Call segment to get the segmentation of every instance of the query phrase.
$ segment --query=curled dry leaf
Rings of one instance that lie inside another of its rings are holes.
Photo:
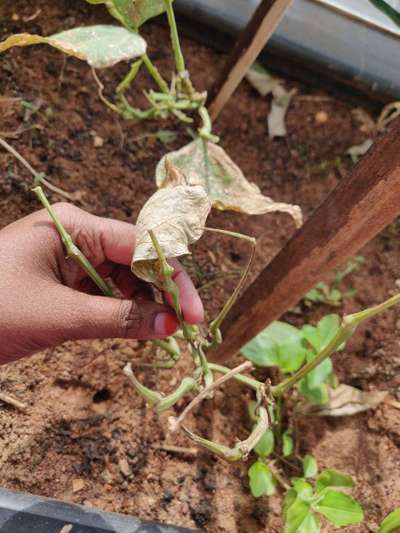
[[[120,61],[132,59],[143,55],[146,51],[147,45],[142,37],[124,28],[110,25],[96,25],[85,27],[79,27],[46,37],[24,33],[13,35],[0,43],[0,53],[16,46],[27,46],[37,44],[48,44],[70,55],[86,61],[90,65],[95,68],[103,68],[112,66]]]
[[[268,116],[268,129],[270,138],[278,136],[286,136],[285,116],[295,90],[289,91],[286,90],[279,79],[275,78],[259,65],[255,65],[246,73],[246,78],[249,82],[259,93],[262,97],[272,94],[271,110]]]
[[[161,289],[163,285],[159,273],[158,257],[148,231],[153,231],[166,258],[178,257],[190,253],[188,246],[196,241],[202,236],[208,214],[211,208],[211,202],[202,186],[189,184],[184,174],[167,159],[164,163],[166,167],[166,178],[164,186],[151,196],[141,210],[136,223],[137,236],[135,252],[132,262],[132,270],[134,274],[146,281],[156,284]]]
[[[346,152],[346,154],[350,156],[353,162],[356,163],[359,159],[361,157],[367,152],[372,145],[373,143],[372,139],[368,138],[362,143],[358,145],[355,145],[349,148]]]
[[[298,206],[289,204],[276,202],[262,194],[256,184],[248,182],[240,169],[232,160],[221,147],[213,143],[198,138],[182,148],[168,154],[161,159],[156,170],[156,180],[159,187],[163,186],[166,178],[165,160],[169,160],[186,175],[189,185],[203,187],[209,196],[213,206],[221,210],[231,210],[254,215],[278,211],[289,213],[295,221],[297,227],[301,226],[302,220],[301,210]]]
[[[317,416],[329,416],[336,417],[353,415],[367,410],[376,408],[380,403],[384,401],[388,393],[387,391],[363,391],[345,384],[341,384],[335,389],[329,388],[329,401],[321,405],[307,405],[304,410],[305,414]]]
[[[294,90],[290,91],[286,91],[283,87],[277,86],[273,92],[273,98],[271,104],[271,109],[268,115],[268,129],[270,138],[286,136],[287,131],[286,130],[285,119],[287,110],[290,104],[291,99],[294,93]]]
[[[281,84],[280,80],[272,76],[264,69],[258,65],[253,65],[250,69],[246,74],[246,79],[259,94],[264,97],[272,93]]]

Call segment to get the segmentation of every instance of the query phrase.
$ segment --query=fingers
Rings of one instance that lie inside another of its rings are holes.
[[[173,281],[174,280],[179,289],[180,303],[185,320],[191,324],[198,324],[204,320],[204,310],[202,302],[198,293],[191,279],[183,267],[177,259],[171,259],[167,261],[174,267]],[[169,295],[166,295],[166,299],[169,304],[172,305],[172,300]]]
[[[130,265],[135,246],[135,237],[136,233],[133,225],[126,222],[95,216],[81,209],[66,203],[60,203],[53,206],[61,221],[70,233],[76,244],[92,263],[96,267],[107,260],[116,263],[124,265]]]
[[[168,306],[159,304],[153,301],[141,298],[130,300],[121,300],[99,296],[93,296],[69,289],[68,295],[68,308],[74,310],[74,315],[80,318],[68,322],[64,327],[72,329],[65,332],[65,338],[77,339],[98,338],[134,338],[140,340],[163,338],[174,333],[178,327],[178,322],[173,311]]]

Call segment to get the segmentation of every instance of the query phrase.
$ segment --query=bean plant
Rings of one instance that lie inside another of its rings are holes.
[[[249,469],[251,491],[256,496],[272,494],[279,484],[285,493],[283,511],[286,533],[319,531],[319,514],[338,526],[359,522],[362,518],[362,510],[357,502],[336,487],[349,487],[352,483],[350,476],[331,470],[319,472],[315,459],[310,455],[303,457],[303,476],[290,480],[285,478],[280,465],[267,461],[281,447],[283,456],[290,457],[294,454],[293,425],[284,426],[286,405],[301,405],[303,400],[313,404],[325,404],[329,399],[330,389],[336,385],[330,357],[342,348],[361,323],[400,302],[400,293],[378,305],[340,319],[335,315],[328,315],[315,326],[304,326],[301,330],[277,321],[242,349],[245,360],[233,369],[213,362],[210,357],[213,348],[222,342],[221,325],[245,284],[253,260],[256,244],[253,237],[234,232],[205,226],[211,207],[260,214],[279,211],[288,212],[299,226],[302,220],[299,207],[273,201],[262,194],[256,185],[248,182],[239,168],[218,144],[206,106],[206,93],[196,91],[186,68],[171,0],[87,0],[92,4],[104,4],[121,26],[103,25],[71,29],[48,37],[29,34],[16,34],[0,43],[0,53],[17,46],[45,43],[87,62],[92,67],[101,99],[113,111],[128,120],[163,119],[173,117],[184,123],[191,123],[198,117],[197,139],[176,151],[166,154],[158,164],[155,172],[158,189],[144,205],[136,221],[136,242],[131,271],[169,299],[181,326],[176,335],[154,343],[164,354],[143,366],[172,370],[182,355],[191,357],[192,365],[175,390],[165,393],[147,388],[138,378],[134,362],[128,363],[124,371],[137,393],[158,412],[166,411],[190,394],[192,398],[178,416],[169,418],[171,434],[182,429],[195,444],[230,462],[246,459],[253,449],[259,458]],[[249,246],[249,258],[238,284],[215,318],[200,327],[190,325],[185,320],[180,306],[179,290],[174,280],[174,269],[168,259],[189,254],[189,248],[206,232],[214,232],[224,237],[246,240]],[[216,389],[232,378],[252,391],[254,398],[251,408],[252,426],[248,437],[231,445],[212,441],[194,433],[188,426],[188,415],[205,400],[211,399]],[[5,141],[0,138],[0,144],[29,169],[33,176],[33,190],[41,204],[46,208],[60,235],[68,257],[80,265],[107,297],[119,297],[107,281],[102,278],[78,248],[58,218],[44,191],[49,184],[43,173],[37,171]],[[168,84],[147,54],[147,44],[138,32],[148,19],[165,12],[169,24],[176,71]],[[122,60],[134,60],[127,74],[116,87],[114,100],[107,99],[97,69],[109,67]],[[128,92],[139,68],[148,69],[156,87],[144,91],[149,106],[142,110],[130,102]],[[252,373],[256,364],[278,369],[274,381],[257,379]]]

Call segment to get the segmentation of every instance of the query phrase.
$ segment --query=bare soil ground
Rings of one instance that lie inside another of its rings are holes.
[[[256,500],[249,495],[245,463],[229,465],[206,454],[179,455],[153,448],[160,443],[191,446],[182,435],[173,440],[166,433],[166,415],[159,416],[148,410],[121,373],[126,362],[151,356],[151,345],[134,341],[110,340],[66,344],[0,369],[0,388],[29,405],[25,414],[0,402],[0,477],[2,486],[115,511],[217,533],[281,531],[279,497]],[[42,46],[10,51],[0,61],[0,132],[37,168],[66,190],[81,193],[80,206],[94,213],[134,223],[140,208],[155,188],[154,168],[167,149],[177,148],[189,140],[185,127],[177,127],[178,138],[167,148],[153,136],[159,128],[175,128],[174,123],[129,123],[121,121],[99,101],[90,70],[82,61],[66,59],[58,52]],[[223,145],[248,177],[273,199],[300,204],[307,217],[343,177],[353,163],[344,155],[347,148],[364,140],[366,134],[351,105],[304,85],[299,85],[287,116],[287,138],[268,140],[266,117],[270,105],[243,82],[215,125]],[[313,452],[322,467],[334,467],[353,474],[357,483],[354,493],[366,511],[366,522],[346,530],[350,532],[375,531],[380,519],[400,503],[400,412],[386,402],[375,411],[340,419],[303,418],[297,422],[302,432],[300,453]],[[391,399],[400,400],[399,357],[400,309],[393,309],[361,329],[343,352],[335,357],[335,370],[343,382],[365,389],[389,390]],[[49,34],[81,24],[109,21],[106,12],[77,0],[30,1],[4,0],[0,12],[0,38],[22,31]],[[208,316],[213,316],[236,283],[231,275],[246,262],[247,250],[245,244],[207,235],[186,263],[204,299]],[[350,312],[381,301],[393,292],[399,275],[400,225],[394,222],[362,250],[365,266],[347,282],[358,290],[355,298],[346,302],[339,312]],[[230,382],[217,393],[214,401],[202,405],[191,422],[196,431],[227,443],[247,434],[246,396],[239,386]],[[253,276],[271,259],[295,231],[292,222],[285,214],[248,217],[235,214],[213,213],[210,225],[255,235],[259,243]],[[29,189],[29,176],[4,152],[0,157],[0,228],[39,207]],[[196,87],[208,88],[225,58],[185,37],[182,44]],[[172,70],[167,29],[152,22],[144,31],[152,57],[166,77]],[[178,381],[179,371],[139,371],[139,377],[149,386],[169,391]],[[321,306],[305,310],[301,318],[288,314],[286,320],[312,323],[333,309]],[[100,73],[106,86],[114,87],[126,70],[125,64]],[[143,73],[131,97],[143,103],[140,91],[148,81]],[[324,110],[328,119],[320,124],[315,115]],[[96,134],[105,141],[101,147],[93,146]],[[287,475],[297,474],[288,468]]]

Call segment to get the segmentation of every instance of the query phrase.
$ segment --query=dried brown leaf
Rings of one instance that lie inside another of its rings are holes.
[[[341,384],[335,389],[329,388],[329,401],[322,405],[307,405],[304,411],[307,415],[336,417],[343,416],[348,416],[363,412],[367,410],[376,408],[380,403],[384,401],[388,393],[387,391],[363,391],[345,384]]]
[[[158,257],[150,236],[149,229],[153,231],[166,258],[178,257],[190,253],[188,246],[196,241],[202,236],[207,217],[211,208],[211,202],[202,186],[189,184],[186,179],[185,175],[176,168],[169,160],[164,161],[166,168],[166,184],[150,197],[140,212],[136,224],[137,236],[135,252],[132,262],[132,271],[140,278],[162,287],[162,281],[159,276]]]
[[[264,97],[273,92],[275,88],[281,84],[280,80],[272,76],[266,71],[260,67],[252,68],[246,73],[246,79],[259,94]]]
[[[186,176],[189,184],[193,186],[201,186],[207,191],[213,206],[221,210],[231,210],[254,215],[280,211],[288,213],[292,216],[298,227],[302,222],[301,210],[298,206],[284,203],[275,202],[271,199],[263,195],[256,184],[248,182],[240,169],[232,160],[221,147],[213,143],[204,141],[199,138],[180,149],[170,153],[163,157],[157,166],[156,175],[157,186],[162,187],[166,179],[165,160],[169,160]]]
[[[259,93],[262,97],[272,94],[271,110],[268,115],[268,125],[269,137],[286,136],[285,116],[295,90],[289,91],[286,90],[279,79],[273,77],[264,69],[258,65],[253,67],[246,73],[246,78],[249,82]]]

